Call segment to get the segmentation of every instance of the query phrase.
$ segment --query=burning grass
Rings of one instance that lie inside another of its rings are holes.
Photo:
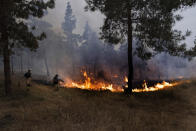
[[[101,81],[97,80],[92,77],[90,77],[86,71],[81,71],[83,75],[84,80],[74,81],[72,79],[66,78],[66,82],[61,84],[63,87],[70,88],[77,88],[87,90],[103,91],[106,90],[113,92],[124,92],[124,89],[127,88],[128,77],[124,77],[124,81],[120,82],[122,85],[110,83],[105,81]],[[148,86],[146,81],[144,80],[145,81],[139,84],[141,84],[139,88],[136,88],[131,91],[134,92],[152,92],[169,88],[173,87],[181,83],[179,82],[170,82],[162,81],[161,83],[157,83],[151,86]],[[134,85],[135,87],[135,82]]]
[[[122,93],[113,93],[109,91],[93,91],[87,90],[62,88],[57,92],[54,91],[52,87],[36,83],[33,83],[33,88],[31,88],[30,92],[26,92],[23,83],[20,88],[17,86],[19,79],[14,79],[14,89],[17,93],[10,98],[0,96],[0,107],[0,131],[8,130],[23,131],[21,130],[44,131],[66,130],[71,131],[86,130],[97,131],[110,131],[116,130],[123,131],[142,131],[161,130],[165,131],[178,130],[194,130],[196,124],[195,111],[195,105],[194,101],[196,100],[195,96],[196,90],[195,88],[196,82],[186,83],[179,85],[175,88],[171,88],[154,92],[134,93],[131,97],[127,97]],[[1,85],[0,89],[2,89]]]

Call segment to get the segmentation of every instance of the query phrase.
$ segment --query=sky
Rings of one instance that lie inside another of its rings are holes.
[[[49,15],[45,16],[43,19],[47,21],[53,25],[53,30],[57,33],[63,33],[62,29],[61,28],[61,24],[63,23],[65,14],[66,7],[66,3],[69,1],[71,4],[73,10],[73,14],[76,16],[77,20],[77,24],[76,28],[74,32],[77,33],[81,34],[82,33],[86,22],[88,21],[89,24],[92,29],[98,33],[99,33],[100,29],[99,28],[103,25],[103,21],[104,17],[100,12],[86,12],[85,13],[84,8],[86,4],[84,0],[56,0],[56,2],[55,9],[49,10]],[[193,46],[193,42],[196,35],[196,16],[195,18],[196,7],[192,7],[194,8],[187,9],[184,11],[178,11],[183,17],[184,18],[173,27],[186,33],[187,29],[192,31],[192,35],[186,40],[186,42],[188,46],[189,47]]]
[[[179,22],[176,24],[175,28],[179,30],[184,31],[184,32],[188,30],[187,29],[192,31],[192,35],[186,40],[188,46],[190,47],[194,45],[193,42],[196,37],[196,19],[195,15],[196,11],[196,7],[191,7],[193,8],[187,9],[184,11],[179,11],[179,12],[183,17],[183,19]]]

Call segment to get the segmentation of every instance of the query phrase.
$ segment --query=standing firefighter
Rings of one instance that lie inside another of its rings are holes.
[[[56,89],[56,91],[58,91],[60,86],[60,82],[64,82],[61,78],[60,80],[58,74],[56,74],[53,79],[53,85]]]
[[[29,71],[25,73],[24,76],[26,79],[26,85],[28,91],[31,86],[31,79],[32,77],[31,70],[27,70]]]

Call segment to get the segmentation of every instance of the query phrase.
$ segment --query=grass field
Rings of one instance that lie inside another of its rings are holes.
[[[162,91],[150,93],[140,93],[134,94],[130,97],[128,97],[123,94],[119,93],[86,91],[77,89],[64,89],[62,88],[58,91],[54,91],[53,87],[42,85],[37,83],[33,83],[33,86],[28,93],[25,88],[24,84],[19,84],[19,77],[14,79],[13,85],[14,91],[13,97],[5,97],[3,94],[3,80],[1,77],[0,84],[0,131],[67,131],[192,131],[196,130],[196,81],[192,80],[188,83],[185,83],[176,87]],[[25,82],[21,79],[20,79],[21,83]]]

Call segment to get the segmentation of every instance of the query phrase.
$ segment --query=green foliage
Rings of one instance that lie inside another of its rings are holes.
[[[196,56],[196,38],[194,42],[194,47],[193,47],[189,50],[185,52],[186,58],[187,56],[189,60],[190,60],[194,59],[192,58]]]
[[[30,1],[22,0],[3,0],[1,3],[1,15],[0,13],[1,23],[0,34],[2,34],[0,38],[1,42],[5,43],[0,45],[0,48],[3,48],[5,44],[12,48],[17,47],[26,47],[32,49],[30,50],[34,50],[38,48],[38,41],[42,40],[46,37],[45,33],[41,33],[40,35],[36,36],[31,31],[36,29],[35,26],[29,27],[28,23],[26,22],[28,21],[30,17],[34,17],[41,18],[44,14],[45,11],[49,8],[54,8],[55,2],[54,4],[54,0],[48,0],[47,2],[42,0],[28,0]]]
[[[115,44],[122,43],[127,39],[128,31],[128,14],[131,13],[132,29],[133,36],[136,41],[136,53],[140,58],[145,59],[149,59],[153,56],[157,54],[162,52],[166,52],[171,55],[178,56],[184,56],[184,52],[187,50],[185,44],[179,44],[187,38],[190,34],[189,30],[185,35],[180,31],[173,29],[173,25],[178,21],[183,18],[179,15],[175,15],[174,11],[195,5],[196,0],[172,0],[174,1],[166,0],[120,0],[122,1],[116,0],[86,0],[88,6],[84,9],[93,11],[98,10],[102,12],[106,17],[104,21],[104,25],[101,28],[101,39],[103,39],[107,42]]]

